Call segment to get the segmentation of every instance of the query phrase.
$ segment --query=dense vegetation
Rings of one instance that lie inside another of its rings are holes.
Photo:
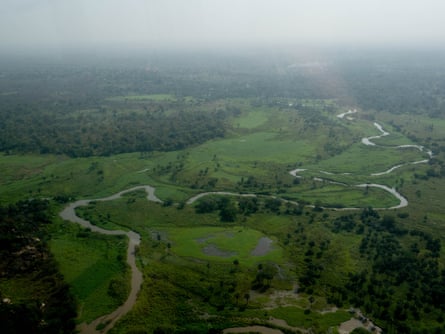
[[[201,143],[213,138],[222,137],[224,133],[224,112],[216,113],[203,112],[199,110],[166,112],[172,108],[171,103],[138,103],[135,107],[130,103],[118,103],[118,108],[114,105],[97,108],[96,104],[87,106],[88,110],[78,110],[79,106],[72,107],[63,103],[22,103],[3,107],[0,121],[1,127],[0,149],[9,153],[16,152],[30,152],[64,154],[74,157],[97,155],[108,155],[129,152],[144,152],[156,150],[179,150],[191,145]],[[116,112],[121,108],[135,109],[131,113]]]
[[[411,332],[413,327],[417,327],[417,331],[421,332],[422,328],[412,325],[421,319],[429,319],[430,324],[436,325],[424,330],[440,333],[444,320],[443,316],[445,292],[444,288],[445,278],[445,271],[440,269],[441,240],[427,233],[414,230],[407,230],[391,215],[382,216],[377,212],[369,208],[363,210],[359,216],[352,215],[340,216],[333,221],[333,233],[339,233],[343,232],[354,233],[360,236],[359,252],[361,258],[365,259],[368,266],[355,274],[349,273],[347,284],[339,289],[334,288],[330,296],[335,304],[339,305],[348,302],[361,308],[368,314],[380,320],[388,332]],[[316,281],[317,271],[307,273],[304,277],[312,286]],[[317,269],[317,260],[313,266]]]
[[[445,126],[444,113],[445,65],[441,56],[420,55],[334,56],[314,62],[283,55],[266,57],[168,55],[143,57],[124,63],[109,58],[99,63],[79,58],[71,64],[4,60],[0,65],[0,169],[1,274],[0,281],[2,319],[14,331],[20,325],[41,332],[73,331],[74,303],[69,290],[77,301],[78,322],[90,321],[122,304],[129,292],[129,268],[124,262],[127,243],[124,236],[103,236],[50,216],[46,202],[28,198],[48,199],[56,211],[77,199],[103,198],[136,185],[153,185],[162,203],[147,202],[146,193],[137,190],[113,201],[95,201],[77,210],[77,214],[106,229],[133,230],[142,236],[136,259],[145,279],[135,306],[111,331],[115,333],[217,332],[227,327],[260,324],[295,333],[309,329],[317,333],[333,332],[358,309],[389,333],[438,333],[443,332],[445,307],[445,208],[442,203],[445,180]],[[410,204],[396,208],[401,201],[387,190],[370,184],[383,185],[400,193]],[[365,145],[361,139],[382,134],[373,122],[379,123],[388,135],[372,139],[373,145]],[[71,289],[64,282],[47,247],[48,243]],[[11,315],[27,314],[28,322],[16,323]],[[194,202],[191,197],[211,191]],[[354,108],[357,113],[337,117]],[[254,253],[260,243],[264,249]]]
[[[2,333],[67,333],[74,332],[74,320],[76,316],[76,305],[68,286],[60,273],[56,262],[48,249],[47,242],[48,237],[44,227],[50,223],[50,217],[48,211],[48,203],[44,201],[31,200],[16,203],[7,207],[0,207],[0,298],[0,314]]]

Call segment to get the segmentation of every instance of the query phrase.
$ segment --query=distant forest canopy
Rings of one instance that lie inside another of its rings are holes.
[[[433,117],[442,116],[445,104],[442,94],[445,89],[445,60],[424,55],[406,55],[398,58],[393,55],[358,55],[338,54],[327,60],[303,59],[289,56],[265,55],[195,55],[189,54],[153,54],[147,57],[121,58],[105,57],[101,59],[72,59],[58,60],[41,58],[30,61],[1,59],[0,64],[0,150],[6,152],[31,152],[65,154],[71,156],[111,155],[115,153],[177,150],[223,136],[231,128],[226,120],[238,111],[221,105],[217,108],[209,102],[230,98],[254,98],[266,104],[276,98],[303,99],[334,99],[341,105],[356,105],[361,108],[388,111],[392,113],[423,113]],[[155,96],[159,94],[172,97],[164,99],[144,99],[144,96]],[[133,99],[127,96],[142,97]]]

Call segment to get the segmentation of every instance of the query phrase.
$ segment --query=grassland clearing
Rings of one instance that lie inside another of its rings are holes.
[[[241,163],[244,161],[279,161],[282,163],[291,163],[301,159],[307,158],[314,154],[315,150],[310,143],[304,140],[298,141],[292,141],[290,140],[284,141],[276,139],[276,133],[260,132],[249,135],[209,142],[200,146],[198,150],[191,152],[190,158],[194,161],[201,162],[210,159],[215,155],[220,159]]]
[[[321,314],[317,312],[309,312],[309,315],[304,309],[293,307],[283,307],[272,310],[269,312],[272,316],[276,318],[285,320],[288,325],[296,327],[315,328],[317,331],[324,332],[330,329],[329,328],[338,326],[338,324],[350,319],[352,315],[345,311],[341,310],[334,312],[329,313]]]
[[[267,110],[254,110],[256,111],[251,111],[249,112],[245,115],[238,117],[233,120],[233,125],[236,127],[248,129],[253,129],[258,127],[264,124],[268,121],[269,118]]]
[[[397,205],[399,202],[396,198],[387,192],[381,189],[369,187],[370,188],[360,188],[342,185],[330,184],[328,182],[316,181],[310,185],[310,189],[304,189],[304,195],[302,196],[301,192],[288,192],[285,194],[286,198],[293,199],[297,201],[305,201],[314,204],[322,205],[326,207],[339,208],[364,207],[385,208]]]
[[[219,227],[201,227],[189,228],[169,229],[165,230],[167,240],[171,243],[171,251],[178,256],[190,257],[204,260],[221,261],[231,263],[235,260],[244,265],[251,267],[258,263],[270,261],[276,263],[281,263],[284,261],[282,251],[276,242],[272,242],[270,249],[264,255],[258,256],[252,256],[253,251],[264,234],[252,229],[238,226],[234,226],[229,228]],[[209,246],[213,246],[224,253],[227,252],[228,256],[222,256],[214,255],[204,250]]]
[[[418,150],[412,149],[402,149],[375,147],[368,147],[360,143],[358,143],[353,145],[347,150],[339,155],[333,157],[322,161],[313,166],[307,166],[308,169],[316,168],[334,173],[351,173],[357,175],[362,175],[365,177],[373,173],[384,171],[396,165],[405,163],[406,162],[413,162],[421,160],[426,158]]]

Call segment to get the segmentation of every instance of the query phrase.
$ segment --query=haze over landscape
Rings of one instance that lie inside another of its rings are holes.
[[[375,46],[379,47],[414,46],[442,47],[445,37],[445,22],[443,18],[445,3],[439,0],[412,1],[394,0],[390,1],[378,0],[341,0],[337,1],[323,0],[215,0],[211,1],[199,0],[153,0],[149,1],[137,0],[58,1],[54,0],[2,0],[0,16],[0,41],[3,50],[14,47],[52,48],[81,47],[97,48],[114,45],[148,48],[156,47],[177,48],[224,48],[253,46],[258,47],[305,45],[322,46]]]

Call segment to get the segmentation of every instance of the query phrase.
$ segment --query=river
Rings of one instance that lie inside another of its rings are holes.
[[[75,212],[76,208],[81,206],[85,206],[95,201],[110,201],[120,198],[123,194],[138,190],[145,190],[147,194],[147,200],[153,202],[162,203],[161,199],[155,196],[155,188],[148,185],[143,185],[130,188],[104,198],[79,200],[68,205],[60,213],[60,217],[68,221],[78,224],[95,232],[107,235],[124,235],[128,237],[127,262],[131,269],[131,291],[125,303],[111,313],[100,317],[89,324],[84,323],[78,326],[78,328],[81,334],[92,334],[105,333],[113,327],[116,321],[132,309],[135,303],[143,281],[143,276],[136,264],[135,250],[140,243],[140,235],[132,230],[128,232],[121,230],[107,230],[91,224],[90,222],[77,216]],[[384,185],[372,183],[356,184],[355,187],[374,187],[382,189],[388,192],[397,198],[400,202],[398,205],[387,208],[376,208],[381,210],[386,209],[396,209],[406,207],[409,201],[393,188]],[[189,206],[199,199],[205,196],[212,195],[223,195],[253,197],[258,196],[255,194],[246,194],[218,191],[220,192],[207,192],[198,194],[190,198],[186,202]],[[380,124],[374,122],[374,125],[382,134],[361,139],[362,143],[369,146],[378,146],[371,140],[376,139],[389,135]],[[376,176],[390,173],[396,169],[409,164],[427,163],[429,159],[428,159],[396,165],[385,171],[371,174],[371,176]],[[433,155],[431,151],[425,151],[424,147],[419,145],[400,145],[393,148],[415,148],[422,152],[426,152],[431,160]],[[298,174],[307,170],[299,168],[288,172],[295,177],[302,177]],[[346,115],[358,112],[355,110],[344,113],[336,116],[342,119]],[[329,208],[335,210],[356,210],[360,208],[350,207],[352,208]],[[101,324],[105,324],[104,328],[96,331],[96,327]],[[286,202],[297,204],[297,202],[281,199]],[[331,175],[332,173],[325,171],[320,172],[324,174]],[[315,179],[323,181],[320,177]],[[269,197],[277,198],[274,195]],[[334,183],[339,182],[327,181]]]
[[[382,172],[376,172],[371,174],[371,176],[379,176],[388,174],[401,167],[408,165],[413,165],[425,163],[428,163],[433,156],[432,150],[427,150],[421,145],[409,145],[405,145],[391,146],[395,149],[402,149],[413,148],[425,153],[428,155],[429,159],[425,159],[396,165]],[[353,185],[356,187],[373,187],[382,189],[390,193],[400,201],[399,205],[387,208],[375,208],[380,210],[387,209],[399,209],[408,206],[408,200],[398,192],[395,188],[391,188],[385,185],[370,183],[363,184]],[[374,121],[373,125],[382,133],[379,135],[362,138],[361,141],[364,145],[371,146],[380,146],[371,141],[389,135],[390,133],[384,130],[382,125]],[[306,169],[299,168],[289,171],[289,174],[300,179],[302,177],[299,173],[306,171]],[[342,183],[321,179],[323,178],[314,177],[314,181],[326,181],[333,184],[338,184],[347,185]],[[345,115],[357,112],[354,108],[354,111],[350,111],[337,115],[338,118],[343,119]],[[348,207],[346,208],[330,208],[336,210],[355,210],[360,208]],[[328,175],[333,175],[333,173],[325,171],[319,171],[322,173]],[[347,175],[351,173],[342,173],[342,175]]]
[[[128,237],[127,262],[131,269],[131,288],[130,293],[126,301],[118,308],[110,314],[99,317],[89,324],[84,323],[78,326],[78,328],[81,334],[90,334],[105,333],[112,328],[116,321],[128,312],[129,312],[135,303],[143,281],[142,273],[138,268],[136,264],[135,250],[140,243],[140,235],[132,230],[128,232],[120,230],[107,230],[91,224],[90,222],[77,216],[75,212],[76,208],[81,206],[85,206],[94,201],[107,201],[114,200],[129,192],[142,189],[146,191],[147,195],[147,200],[155,202],[163,202],[154,195],[155,187],[148,186],[137,186],[117,193],[111,196],[103,198],[86,200],[80,200],[70,204],[60,213],[61,218],[68,221],[79,224],[84,227],[91,229],[91,231],[107,235],[124,235]],[[102,330],[96,330],[96,327],[101,324],[106,324]]]

